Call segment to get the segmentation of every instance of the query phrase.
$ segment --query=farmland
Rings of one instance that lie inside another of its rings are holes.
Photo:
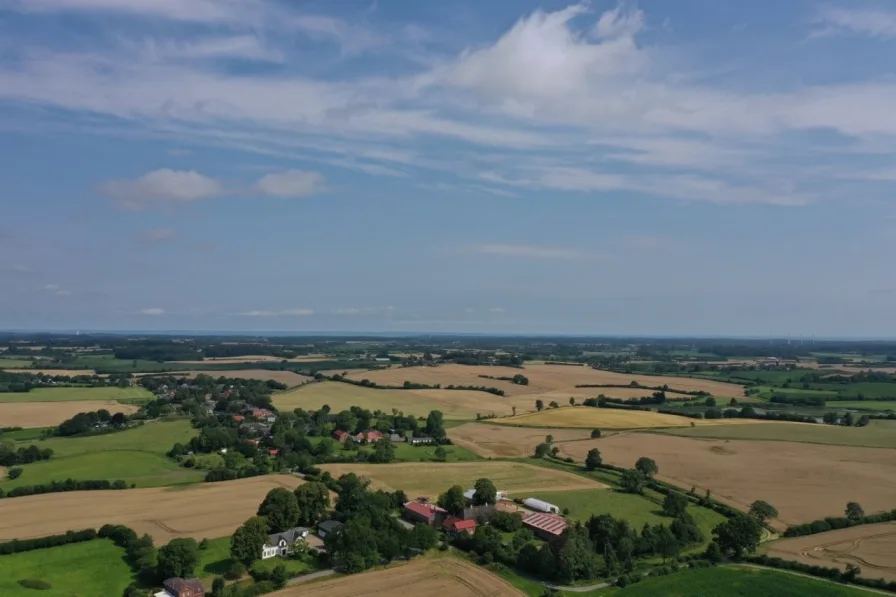
[[[698,438],[789,441],[833,445],[885,448],[896,448],[896,421],[873,420],[865,427],[847,427],[827,425],[802,425],[762,422],[751,425],[702,427],[675,429],[664,429],[658,433]]]
[[[44,368],[10,369],[2,368],[8,373],[14,373],[43,374],[49,376],[54,376],[72,377],[84,375],[92,376],[96,374],[96,371],[92,369],[64,369]]]
[[[872,594],[866,591],[796,575],[771,570],[740,567],[715,567],[683,571],[676,574],[646,579],[639,583],[624,589],[612,589],[595,594],[600,596],[627,597],[715,597],[721,595],[728,597],[765,597],[775,595],[791,597],[867,597]]]
[[[552,393],[565,401],[571,396],[579,398],[603,394],[607,396],[626,398],[634,396],[630,388],[576,388],[579,384],[608,384],[629,386],[633,380],[644,386],[662,386],[666,383],[672,390],[695,391],[705,391],[715,396],[743,398],[743,386],[717,381],[680,377],[625,374],[593,369],[585,366],[562,366],[542,364],[529,364],[522,368],[454,365],[432,367],[393,368],[376,371],[368,371],[351,375],[356,379],[368,379],[382,385],[401,385],[405,381],[435,385],[482,385],[496,387],[505,391],[508,396],[527,396],[533,400],[543,394]],[[520,373],[529,379],[528,385],[517,385],[507,381],[478,377],[484,375],[495,377],[512,377]],[[636,389],[635,396],[647,396],[651,394],[651,390]]]
[[[106,409],[113,413],[120,412],[127,414],[136,412],[139,408],[133,405],[123,405],[115,401],[103,400],[84,400],[80,401],[60,402],[0,402],[0,421],[4,427],[42,427],[55,426],[81,412],[94,411],[101,409]]]
[[[179,372],[172,374],[177,376],[194,377],[197,375],[209,375],[215,378],[223,377],[237,379],[273,380],[291,387],[297,386],[312,380],[312,378],[292,371],[286,371],[259,369],[231,370],[226,369],[209,371],[211,370],[200,371],[198,370]]]
[[[360,594],[397,594],[405,592],[418,595],[438,595],[442,597],[513,597],[524,595],[505,581],[482,568],[454,558],[424,558],[406,564],[366,573],[289,588],[273,593],[271,597],[354,597]]]
[[[176,537],[213,538],[229,535],[241,524],[256,513],[259,504],[269,490],[278,487],[296,488],[302,481],[296,477],[285,475],[271,475],[232,481],[191,485],[184,487],[57,493],[7,499],[3,501],[4,514],[0,522],[0,540],[28,538],[61,533],[73,528],[98,528],[106,523],[123,524],[132,528],[139,534],[148,533],[159,543],[165,543]]]
[[[512,402],[506,398],[483,392],[462,390],[394,390],[365,388],[338,382],[323,382],[311,384],[289,391],[278,393],[273,396],[274,405],[281,410],[300,408],[315,410],[326,404],[334,411],[346,410],[353,406],[390,412],[393,408],[405,413],[425,417],[431,410],[440,410],[447,419],[474,419],[477,413],[488,414],[511,414]]]
[[[121,595],[132,580],[132,573],[124,558],[124,549],[118,547],[108,540],[95,540],[87,542],[72,544],[9,555],[0,555],[0,595],[7,597],[27,597],[37,594],[53,597],[94,597],[98,595]],[[53,587],[41,592],[21,586],[17,581],[30,579],[46,581]]]
[[[35,388],[28,392],[16,393],[0,393],[0,402],[65,402],[105,400],[110,401],[146,401],[152,399],[152,394],[143,388],[137,387],[120,388],[116,387],[58,387],[54,388]]]
[[[872,578],[883,578],[891,581],[896,580],[896,524],[891,523],[876,524],[859,526],[806,536],[783,539],[770,544],[766,551],[767,555],[800,561],[805,564],[839,568],[844,571],[848,563],[861,566],[863,575]]]
[[[629,429],[675,427],[745,425],[755,424],[756,420],[742,419],[728,419],[698,420],[676,415],[664,414],[651,411],[642,411],[585,407],[566,407],[525,414],[496,420],[492,423],[503,425],[516,425],[534,427],[563,427],[613,429]]]
[[[41,449],[51,448],[55,454],[50,460],[33,463],[25,466],[23,475],[15,480],[0,482],[0,487],[8,490],[17,486],[37,484],[70,478],[83,480],[90,479],[124,480],[140,487],[149,487],[202,481],[203,472],[182,468],[164,455],[176,443],[185,443],[197,433],[187,421],[172,421],[151,423],[121,432],[85,437],[63,438],[58,437],[34,442]]]
[[[545,490],[556,491],[582,489],[598,489],[604,485],[574,474],[516,462],[501,462],[479,461],[480,462],[442,464],[423,467],[414,463],[371,465],[347,464],[321,464],[320,469],[328,471],[335,477],[351,472],[370,479],[372,488],[394,491],[402,488],[410,497],[423,496],[435,497],[454,485],[460,485],[466,489],[473,486],[476,479],[486,477],[492,480],[498,489],[516,495]]]
[[[562,429],[538,429],[474,423],[468,423],[448,430],[448,436],[457,445],[468,448],[483,457],[506,458],[513,458],[531,456],[536,446],[545,440],[546,435],[551,434],[556,442],[590,439],[590,430]]]
[[[598,448],[605,462],[630,468],[641,455],[653,458],[659,466],[659,478],[686,489],[711,490],[714,497],[746,511],[754,500],[761,499],[772,503],[780,513],[779,520],[788,524],[798,524],[829,516],[840,516],[848,501],[859,500],[868,513],[891,509],[896,501],[896,461],[891,450],[783,442],[693,439],[666,435],[634,433],[617,435],[601,439],[560,444],[562,453],[582,461],[590,448]]]

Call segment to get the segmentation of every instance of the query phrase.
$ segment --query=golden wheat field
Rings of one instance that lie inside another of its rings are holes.
[[[517,462],[480,461],[476,462],[423,465],[419,463],[404,463],[371,465],[349,464],[326,464],[319,467],[336,477],[351,472],[370,479],[372,488],[394,491],[402,488],[410,497],[425,496],[434,498],[454,485],[460,485],[466,489],[472,487],[476,480],[483,477],[491,479],[498,489],[514,494],[541,491],[559,491],[602,488],[604,485],[578,475]]]
[[[560,444],[561,454],[582,461],[590,448],[598,448],[604,461],[617,466],[632,467],[640,456],[654,458],[659,468],[659,478],[687,489],[695,486],[699,492],[710,490],[715,497],[746,511],[754,500],[766,500],[778,509],[780,521],[789,525],[804,523],[830,516],[842,516],[847,501],[859,501],[868,513],[891,510],[896,502],[896,452],[889,449],[823,445],[776,441],[698,439],[647,433],[626,433],[599,439]],[[778,423],[783,426],[800,425],[793,423]]]
[[[639,429],[723,425],[734,425],[755,424],[757,420],[743,419],[691,419],[686,417],[659,413],[651,411],[642,411],[585,407],[564,407],[510,417],[498,419],[491,422],[500,425],[517,425],[533,427],[620,429]]]
[[[453,558],[426,558],[389,568],[289,588],[273,593],[271,597],[354,597],[358,595],[397,594],[406,591],[415,595],[425,596],[436,595],[443,597],[523,597],[524,595],[507,582],[481,567]]]
[[[229,535],[248,518],[254,515],[268,491],[277,487],[293,489],[302,483],[299,478],[287,475],[271,475],[231,481],[159,488],[57,493],[5,499],[2,503],[2,515],[0,519],[0,540],[21,539],[62,533],[72,529],[98,528],[107,523],[128,525],[140,535],[148,532],[159,545],[177,537],[214,538]]]
[[[455,444],[468,449],[485,458],[515,458],[531,456],[537,445],[545,441],[546,435],[551,435],[555,443],[590,439],[590,430],[578,429],[529,428],[475,423],[469,423],[448,429],[448,436]]]
[[[113,413],[119,412],[130,414],[139,411],[139,406],[122,404],[116,401],[108,400],[88,400],[86,401],[51,402],[0,402],[0,427],[15,427],[30,428],[55,426],[79,413],[106,409]]]

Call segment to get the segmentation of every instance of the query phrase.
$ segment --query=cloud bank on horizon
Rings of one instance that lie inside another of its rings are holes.
[[[0,64],[0,143],[4,148],[0,259],[0,328],[37,328],[544,332],[662,334],[795,334],[896,336],[896,325],[886,315],[894,293],[896,101],[896,7],[880,1],[774,3],[765,0],[731,8],[697,1],[519,1],[426,3],[397,0],[295,3],[275,0],[0,0],[4,57]]]

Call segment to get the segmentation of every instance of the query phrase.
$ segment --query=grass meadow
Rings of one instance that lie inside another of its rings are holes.
[[[110,540],[99,540],[0,556],[0,594],[4,597],[31,597],[38,594],[47,597],[95,597],[101,595],[117,596],[123,594],[125,589],[132,581],[132,571],[124,559],[124,550],[114,545]],[[41,580],[50,583],[51,589],[41,591],[23,587],[17,581],[26,579]]]
[[[126,431],[94,436],[71,438],[56,437],[33,442],[42,449],[49,448],[54,450],[53,458],[23,466],[23,474],[18,479],[1,482],[0,486],[7,490],[20,486],[46,483],[54,480],[75,479],[122,479],[139,487],[153,487],[202,481],[203,472],[182,468],[164,455],[176,442],[185,443],[197,433],[187,420],[152,422]]]
[[[623,589],[613,589],[577,594],[581,595],[639,597],[715,597],[721,595],[728,597],[763,597],[775,595],[794,597],[862,597],[870,594],[866,591],[786,573],[763,569],[724,567],[715,567],[686,571],[666,576],[647,579]]]
[[[53,388],[35,388],[28,392],[6,393],[0,393],[0,402],[61,402],[99,400],[111,400],[129,403],[145,402],[152,399],[152,394],[144,388],[136,387],[123,388],[113,387],[55,387]]]

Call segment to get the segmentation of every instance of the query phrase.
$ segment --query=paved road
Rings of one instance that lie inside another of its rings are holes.
[[[325,577],[335,574],[337,572],[332,569],[327,569],[290,579],[287,583],[287,586],[290,586]]]

